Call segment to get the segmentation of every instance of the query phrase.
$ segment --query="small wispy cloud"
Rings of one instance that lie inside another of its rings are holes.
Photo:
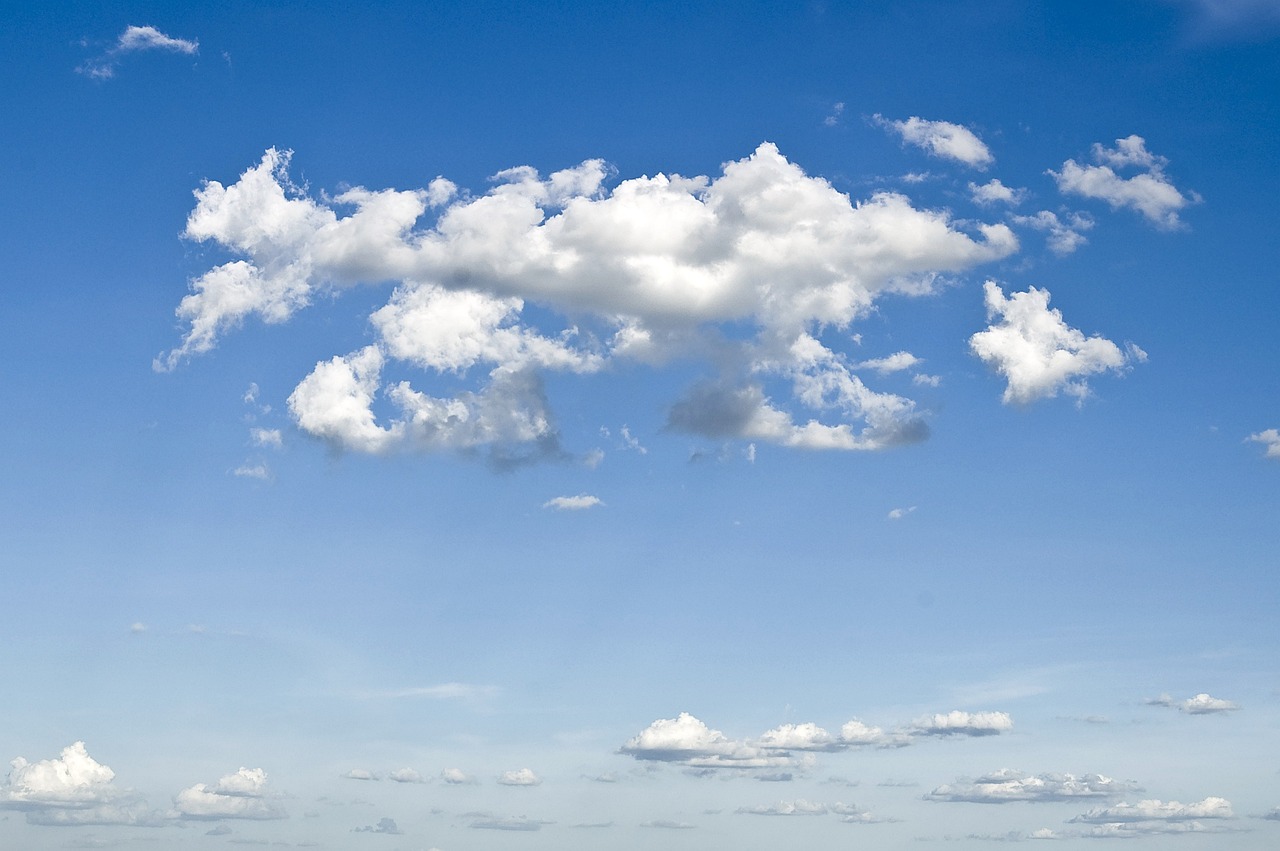
[[[900,520],[916,510],[916,506],[894,508],[887,513],[887,519],[892,520]]]
[[[100,56],[86,62],[77,68],[77,72],[94,79],[106,80],[114,77],[117,68],[125,55],[145,51],[158,51],[191,55],[197,55],[199,46],[198,41],[172,37],[151,26],[131,26],[124,30],[113,46]]]
[[[544,503],[541,507],[563,511],[567,510],[572,511],[584,510],[605,504],[596,496],[585,494],[580,494],[576,496],[562,496],[553,498]]]

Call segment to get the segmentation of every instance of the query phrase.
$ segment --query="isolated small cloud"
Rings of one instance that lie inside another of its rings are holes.
[[[993,179],[984,184],[977,184],[971,181],[968,185],[972,200],[979,205],[987,206],[999,203],[1015,206],[1025,198],[1028,190],[1021,188],[1014,188],[1006,186],[998,179]]]
[[[1052,211],[1042,210],[1031,216],[1014,216],[1010,219],[1016,224],[1047,233],[1047,245],[1054,254],[1062,256],[1072,253],[1087,242],[1084,232],[1091,229],[1094,225],[1092,218],[1082,213],[1074,213],[1066,214],[1065,221]]]
[[[682,830],[695,829],[695,825],[686,822],[664,819],[647,820],[640,823],[640,827],[661,829]]]
[[[341,775],[342,778],[360,781],[375,781],[380,778],[373,772],[367,769],[357,768],[348,771]]]
[[[774,804],[748,807],[740,807],[734,812],[741,814],[776,816],[789,816],[822,815],[828,813],[828,809],[825,805],[808,801],[803,799],[798,799],[793,801],[780,801]]]
[[[965,736],[978,737],[1002,734],[1011,730],[1013,725],[1010,715],[1004,712],[992,711],[972,713],[956,710],[943,714],[936,714],[918,719],[911,725],[911,732],[916,735],[937,736]]]
[[[440,772],[440,777],[443,782],[450,785],[476,785],[479,781],[474,776],[470,775],[458,768],[445,768]]]
[[[380,819],[377,825],[372,825],[354,828],[352,832],[363,832],[393,835],[402,835],[403,831],[398,827],[394,819],[385,817]]]
[[[1131,208],[1162,230],[1182,227],[1179,211],[1200,199],[1193,193],[1185,194],[1175,187],[1164,171],[1167,160],[1148,151],[1143,137],[1132,135],[1116,141],[1116,148],[1107,148],[1098,143],[1093,144],[1092,152],[1096,165],[1080,165],[1073,158],[1065,161],[1060,172],[1049,171],[1062,193],[1106,201],[1112,209]],[[1126,178],[1117,175],[1116,169],[1139,168],[1141,173]]]
[[[282,432],[278,429],[252,428],[250,431],[251,440],[254,445],[266,448],[271,448],[278,449],[282,447]]]
[[[580,494],[576,496],[562,496],[553,498],[544,503],[541,507],[554,509],[560,511],[574,511],[590,509],[605,504],[594,495]]]
[[[906,351],[900,351],[885,357],[861,361],[852,366],[856,369],[867,369],[875,371],[883,375],[909,369],[923,362],[923,360]]]
[[[505,771],[498,777],[497,781],[500,785],[513,786],[536,786],[541,784],[542,780],[530,768],[520,768],[522,769]]]
[[[399,783],[409,783],[420,784],[426,782],[426,778],[414,769],[406,767],[390,771],[387,776],[389,780]]]
[[[90,60],[77,68],[78,72],[95,79],[108,79],[114,76],[117,68],[125,55],[132,53],[146,51],[158,51],[194,55],[198,53],[198,41],[169,36],[152,26],[128,26],[118,38],[115,45],[98,58]]]
[[[259,463],[245,463],[232,470],[233,475],[243,478],[249,478],[266,481],[271,479],[271,474],[270,470],[265,464]]]
[[[1280,459],[1280,430],[1274,428],[1270,428],[1250,435],[1247,440],[1264,445],[1264,457]]]
[[[1007,298],[996,282],[988,281],[983,285],[988,318],[1000,320],[970,338],[970,349],[981,359],[1006,379],[1007,385],[1002,397],[1005,403],[1024,404],[1066,393],[1082,401],[1089,393],[1086,377],[1104,372],[1122,372],[1133,363],[1145,361],[1145,352],[1130,344],[1124,352],[1114,342],[1099,336],[1087,337],[1079,330],[1066,325],[1059,310],[1049,308],[1050,292],[1032,287],[1027,292],[1013,292]]]
[[[1181,702],[1178,707],[1182,711],[1188,714],[1198,715],[1207,714],[1214,714],[1238,710],[1242,708],[1237,704],[1228,700],[1213,697],[1206,693],[1201,693]]]
[[[918,508],[914,506],[894,508],[887,513],[887,519],[894,520],[898,520],[903,518],[917,509]]]
[[[139,634],[147,631],[148,628],[146,624],[140,621],[137,621],[130,625],[130,632],[134,634]]]
[[[944,121],[932,121],[913,116],[904,121],[888,120],[877,114],[873,117],[877,124],[896,133],[907,143],[923,149],[931,155],[956,161],[981,170],[994,161],[994,157],[984,143],[970,130],[964,126]]]
[[[970,780],[965,779],[936,788],[924,796],[925,800],[946,802],[995,803],[1024,802],[1054,802],[1080,799],[1117,797],[1131,790],[1131,784],[1123,783],[1099,774],[1074,775],[1070,773],[1030,775],[1010,769],[1002,769],[991,774]]]
[[[830,113],[825,117],[823,122],[825,126],[832,127],[838,124],[845,109],[845,102],[836,102],[833,105]]]

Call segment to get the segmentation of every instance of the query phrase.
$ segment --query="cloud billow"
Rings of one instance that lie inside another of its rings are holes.
[[[441,177],[422,189],[373,191],[359,187],[317,200],[294,186],[288,177],[289,153],[271,149],[232,185],[209,181],[199,191],[184,236],[224,248],[235,257],[197,277],[176,311],[186,330],[179,346],[155,359],[162,372],[216,347],[224,335],[251,317],[270,324],[286,322],[322,293],[395,281],[389,300],[370,315],[374,343],[318,363],[289,396],[289,410],[300,429],[341,449],[373,453],[404,451],[506,452],[517,459],[559,454],[557,426],[542,385],[544,374],[590,375],[626,363],[702,362],[711,373],[671,404],[669,428],[720,439],[745,439],[808,449],[877,449],[921,440],[928,432],[912,400],[866,386],[847,357],[826,338],[867,314],[885,294],[920,295],[935,291],[937,277],[1009,256],[1019,245],[1006,224],[958,226],[946,212],[915,208],[904,195],[883,191],[857,202],[787,160],[772,143],[763,143],[747,158],[726,163],[719,177],[645,176],[605,187],[611,171],[598,159],[545,176],[526,166],[499,172],[487,194],[472,197]],[[385,377],[389,364],[404,364],[465,389],[442,397]],[[524,313],[528,303],[544,308],[538,315],[565,317],[559,330],[535,328]],[[391,414],[374,412],[385,400]]]

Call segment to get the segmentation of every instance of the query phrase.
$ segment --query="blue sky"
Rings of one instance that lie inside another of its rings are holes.
[[[1104,3],[999,3],[471,4],[7,4],[1,33],[4,205],[0,304],[8,415],[0,419],[6,617],[0,631],[0,756],[14,761],[0,785],[0,846],[26,848],[219,848],[234,844],[361,849],[989,848],[993,842],[1248,849],[1274,844],[1280,808],[1277,555],[1280,550],[1280,347],[1274,200],[1280,190],[1280,7],[1268,0],[1129,0]]]

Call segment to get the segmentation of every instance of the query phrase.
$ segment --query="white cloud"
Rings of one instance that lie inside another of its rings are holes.
[[[418,784],[425,783],[426,779],[418,772],[411,768],[407,767],[390,771],[387,776],[389,780],[399,783],[409,783]]]
[[[128,26],[118,38],[116,44],[101,56],[85,63],[77,68],[78,72],[96,79],[108,79],[113,77],[122,57],[126,54],[135,52],[156,50],[191,55],[198,54],[198,41],[171,37],[152,26]]]
[[[917,209],[902,195],[882,191],[855,204],[824,180],[807,175],[766,142],[746,159],[726,163],[720,177],[641,176],[604,189],[605,165],[594,159],[544,178],[528,166],[501,172],[489,193],[478,197],[454,192],[351,189],[323,202],[307,196],[288,180],[289,153],[270,150],[230,187],[212,180],[200,189],[185,232],[188,239],[217,243],[238,257],[197,277],[176,311],[188,328],[179,346],[155,360],[160,371],[214,348],[223,335],[252,316],[268,323],[285,322],[322,292],[363,283],[399,282],[387,303],[370,316],[377,339],[366,348],[319,362],[288,398],[291,414],[301,430],[343,449],[372,452],[526,448],[507,460],[516,462],[561,454],[540,378],[542,372],[592,373],[619,359],[660,365],[678,357],[715,363],[720,376],[691,389],[672,409],[668,425],[712,437],[764,440],[811,449],[873,449],[921,438],[925,432],[910,400],[869,390],[819,337],[827,329],[845,330],[885,293],[921,295],[934,291],[936,277],[1010,255],[1018,241],[1003,223],[958,230],[945,212]],[[382,372],[391,361],[407,363],[429,375],[475,385],[474,389],[438,398],[404,381],[383,385]],[[532,300],[545,310],[544,323],[575,317],[552,334],[525,323],[523,306]],[[771,377],[791,383],[791,399],[765,397],[761,383]],[[751,339],[719,332],[728,325],[756,329]],[[418,224],[431,208],[440,210],[430,226]],[[383,399],[390,403],[389,419],[373,410]]]
[[[842,749],[841,742],[827,731],[813,723],[783,725],[765,732],[753,743],[762,748],[784,750],[825,751]]]
[[[686,822],[664,819],[647,820],[640,823],[641,827],[651,828],[680,830],[695,829],[695,825]]]
[[[1080,165],[1073,158],[1065,161],[1060,172],[1049,171],[1061,192],[1105,201],[1114,209],[1128,207],[1138,212],[1154,225],[1166,229],[1174,229],[1183,226],[1178,213],[1186,206],[1199,200],[1194,193],[1184,194],[1175,187],[1163,171],[1168,161],[1147,151],[1143,137],[1132,135],[1116,141],[1116,148],[1106,148],[1096,142],[1091,150],[1098,165]],[[1143,168],[1141,173],[1128,178],[1120,177],[1113,168]]]
[[[1121,372],[1133,362],[1146,360],[1145,352],[1131,344],[1125,353],[1114,343],[1100,336],[1086,337],[1082,332],[1067,325],[1058,310],[1049,308],[1050,292],[1032,287],[1026,292],[1015,292],[1006,297],[996,282],[988,281],[983,285],[989,320],[999,317],[999,322],[970,337],[970,348],[976,355],[1006,378],[1007,385],[1002,398],[1004,402],[1024,404],[1064,392],[1083,400],[1090,392],[1084,377],[1106,371]]]
[[[267,448],[273,448],[278,449],[282,447],[282,435],[280,429],[251,428],[250,431],[251,440],[254,445]]]
[[[469,828],[510,831],[539,831],[545,822],[524,817],[510,817],[506,818],[483,818],[469,823]]]
[[[1247,440],[1259,443],[1265,447],[1264,456],[1270,458],[1280,458],[1280,430],[1273,428],[1250,434]]]
[[[505,771],[498,777],[497,781],[500,785],[515,786],[536,786],[541,784],[542,780],[530,768],[520,768],[522,769]]]
[[[904,508],[895,508],[889,511],[887,515],[887,519],[894,520],[899,520],[916,510],[916,505]]]
[[[111,785],[115,775],[110,768],[97,762],[89,756],[83,742],[76,742],[62,750],[58,758],[31,763],[21,756],[12,760],[6,783],[0,787],[0,808],[21,808],[51,806],[86,807],[109,802],[119,796],[119,791]]]
[[[794,801],[781,801],[771,805],[738,808],[735,813],[756,815],[779,816],[825,815],[829,809],[823,804],[811,802],[803,799],[798,799]]]
[[[923,149],[933,156],[949,159],[980,169],[995,161],[987,146],[970,130],[963,126],[944,121],[932,121],[913,116],[905,121],[885,119],[877,114],[874,118],[878,124],[897,133],[906,142]]]
[[[1029,227],[1047,233],[1047,244],[1051,251],[1061,257],[1073,252],[1088,241],[1082,233],[1092,228],[1095,222],[1084,213],[1071,213],[1065,222],[1051,211],[1043,210],[1031,216],[1014,216],[1010,219],[1016,224]]]
[[[240,819],[263,820],[288,818],[284,810],[269,799],[273,795],[267,788],[267,774],[260,768],[250,769],[241,767],[237,772],[223,777],[213,785],[199,783],[178,793],[174,800],[174,817],[181,819],[208,820],[221,819]]]
[[[552,508],[558,510],[582,510],[604,505],[600,499],[592,495],[581,494],[576,496],[562,496],[553,498],[542,504],[542,508]]]
[[[912,383],[917,386],[939,387],[942,381],[941,376],[921,373],[913,376]]]
[[[637,759],[680,763],[695,768],[738,768],[747,769],[785,767],[795,763],[790,756],[730,739],[721,732],[710,728],[700,720],[688,713],[681,713],[676,719],[658,719],[623,745],[619,752]]]
[[[962,780],[936,788],[923,797],[932,801],[987,803],[1064,801],[1085,798],[1102,798],[1118,796],[1132,789],[1131,785],[1097,774],[1076,775],[1070,774],[1052,774],[1030,775],[1010,769],[1002,769],[991,774],[971,780]]]
[[[1079,816],[1072,818],[1070,822],[1097,824],[1153,822],[1183,822],[1207,819],[1231,819],[1235,818],[1230,802],[1222,797],[1207,797],[1201,801],[1188,804],[1183,804],[1177,801],[1143,800],[1135,804],[1122,803],[1109,807],[1094,808]]]
[[[1011,717],[1005,712],[992,711],[971,713],[958,710],[943,714],[936,714],[918,719],[911,725],[910,731],[916,735],[945,736],[984,736],[1001,734],[1010,731],[1013,725]]]
[[[466,773],[458,768],[446,768],[441,771],[440,776],[444,783],[452,785],[474,785],[479,782],[476,778]]]
[[[824,125],[830,127],[838,124],[845,108],[845,102],[836,102],[832,107],[831,113],[823,119]]]
[[[984,206],[999,203],[1015,206],[1023,201],[1027,193],[1026,189],[1005,186],[999,179],[993,179],[982,185],[971,182],[968,185],[972,200],[976,203]]]
[[[920,358],[906,351],[900,351],[885,357],[866,360],[853,364],[854,369],[870,369],[882,374],[892,373],[909,369],[923,362]]]
[[[1214,714],[1241,709],[1239,705],[1231,701],[1212,697],[1206,693],[1201,693],[1179,703],[1179,709],[1188,714]]]
[[[245,463],[232,470],[232,474],[238,477],[245,478],[251,478],[266,481],[270,480],[271,476],[270,470],[266,465],[261,463],[255,464],[249,463]]]
[[[346,772],[341,775],[342,778],[360,781],[375,781],[380,778],[373,772],[367,769],[355,768]]]

